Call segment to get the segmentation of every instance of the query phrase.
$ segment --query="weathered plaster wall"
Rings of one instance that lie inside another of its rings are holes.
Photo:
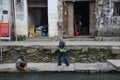
[[[52,37],[58,35],[58,28],[57,24],[58,20],[58,9],[57,8],[58,0],[51,0],[53,1],[49,0],[48,1],[48,21],[49,33],[49,37]]]
[[[28,36],[28,13],[27,4],[27,0],[21,0],[21,2],[17,2],[17,0],[14,0],[15,10],[15,18],[16,30],[16,34],[19,35],[23,35]]]
[[[11,3],[10,5],[11,1],[12,0],[0,0],[0,22],[11,22]],[[3,14],[3,11],[6,10],[8,11],[8,14]]]
[[[14,0],[15,8],[15,16],[16,30],[17,35],[23,35],[28,36],[28,18],[29,20],[28,15],[28,9],[26,8],[28,8],[27,4],[27,0],[21,0],[21,2],[17,3],[16,0]],[[58,29],[57,25],[58,17],[58,13],[57,6],[58,2],[59,1],[55,0],[54,1],[48,0],[48,23],[49,33],[49,37],[55,36],[58,35]]]
[[[120,31],[119,33],[120,29],[120,16],[113,16],[114,3],[115,1],[120,2],[120,0],[103,0],[101,5],[99,3],[98,5],[98,0],[96,0],[96,16],[97,22],[96,26],[99,32],[99,35],[104,35],[102,36],[109,35],[114,35],[112,34],[116,35],[120,34]]]
[[[64,9],[63,8],[64,6],[62,1],[60,0],[58,0],[58,7],[57,5],[58,11],[58,34],[59,36],[63,36],[64,31],[64,27],[63,26],[65,22],[64,21],[66,20],[63,20],[64,14],[63,16],[63,11]],[[66,17],[66,19],[67,19],[67,18]]]

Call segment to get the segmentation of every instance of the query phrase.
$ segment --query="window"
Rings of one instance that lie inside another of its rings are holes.
[[[114,9],[113,16],[120,16],[120,2],[114,2]]]

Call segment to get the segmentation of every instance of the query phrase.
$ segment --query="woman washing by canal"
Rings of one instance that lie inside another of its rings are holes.
[[[27,62],[26,62],[24,57],[23,56],[19,56],[16,61],[16,67],[18,70],[25,71],[27,70]]]

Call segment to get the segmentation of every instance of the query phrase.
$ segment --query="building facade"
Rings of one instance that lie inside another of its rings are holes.
[[[99,35],[104,36],[117,36],[115,35],[120,36],[120,0],[98,0],[96,3],[95,13],[96,19],[96,27],[99,32]]]
[[[30,32],[29,31],[29,27],[32,25],[34,25],[33,32],[37,30],[35,29],[40,26],[45,26],[47,30],[47,33],[49,37],[58,36],[68,35],[69,36],[82,36],[91,35],[89,36],[96,35],[103,36],[112,34],[117,35],[115,34],[120,34],[120,5],[120,1],[118,0],[52,0],[54,1],[48,0],[0,0],[0,22],[3,23],[5,22],[10,24],[11,37],[12,36],[14,36],[23,35],[28,37]],[[36,35],[31,35],[34,36]],[[7,14],[6,12],[7,10]]]
[[[29,35],[29,26],[33,25],[34,27],[34,33],[36,30],[36,28],[40,26],[45,26],[46,29],[48,29],[47,33],[49,37],[56,36],[58,35],[57,20],[58,22],[58,12],[57,7],[58,1],[56,0],[52,1],[54,2],[54,6],[53,3],[52,4],[51,0],[0,0],[0,22],[3,23],[9,23],[10,25],[11,36],[16,36],[23,35],[28,37]],[[3,13],[4,9],[5,10],[9,13],[5,14]],[[32,36],[36,37],[35,36],[35,32],[33,35],[32,33]],[[39,33],[41,34],[40,31]],[[41,36],[40,34],[39,36]]]
[[[58,10],[63,12],[61,12],[62,19],[63,27],[64,33],[70,36],[74,36],[89,35],[105,36],[109,36],[111,35],[116,36],[116,35],[120,36],[120,18],[120,0],[59,0],[61,3],[60,7],[63,7]],[[60,10],[61,9],[63,10]]]

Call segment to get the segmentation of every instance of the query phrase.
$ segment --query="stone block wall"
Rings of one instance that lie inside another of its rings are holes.
[[[29,62],[50,62],[54,63],[57,62],[57,57],[58,51],[56,46],[52,47],[35,46],[26,46],[28,47],[22,46],[10,46],[6,47],[1,47],[3,48],[2,52],[3,50],[3,58],[1,62],[4,63],[14,63],[18,56],[21,55],[25,56],[25,57],[28,63]],[[85,63],[92,62],[104,62],[108,59],[110,59],[114,58],[114,56],[111,51],[110,48],[102,47],[91,47],[75,46],[69,46],[68,49],[67,54],[68,60],[69,58],[70,63],[79,62],[87,62]]]
[[[113,15],[115,7],[114,9],[115,6],[114,5],[115,2],[120,2],[119,0],[100,0],[102,1],[101,6],[99,3],[98,5],[98,0],[96,0],[96,12],[95,10],[96,18],[96,22],[97,20],[96,24],[97,22],[96,26],[99,32],[98,35],[105,36],[120,36],[120,15],[118,16]]]

